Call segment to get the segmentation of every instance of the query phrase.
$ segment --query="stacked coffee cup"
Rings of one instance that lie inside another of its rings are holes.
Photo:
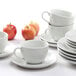
[[[66,32],[72,29],[74,21],[74,17],[73,17],[71,12],[66,11],[62,10],[55,9],[51,10],[51,13],[47,11],[43,12],[42,17],[48,24],[49,22],[48,30],[50,34],[55,41],[57,41],[61,38],[64,37]],[[44,17],[44,15],[45,13],[49,15],[50,17],[50,21],[47,21]]]
[[[59,40],[57,46],[58,44],[58,48],[60,56],[61,56],[69,62],[69,63],[76,64],[76,30],[72,30],[68,32],[65,34],[65,37]]]

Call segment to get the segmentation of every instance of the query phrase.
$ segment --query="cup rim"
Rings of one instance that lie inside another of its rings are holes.
[[[29,43],[33,42],[36,43],[38,41],[45,43],[45,45],[40,47],[31,47],[33,46],[29,47],[31,46],[28,47],[24,46],[24,42],[23,42],[21,47],[23,48],[30,49],[41,49],[46,48],[50,45],[45,41],[39,40],[30,40],[28,41],[25,42],[26,45],[29,41]]]
[[[74,17],[71,12],[64,10],[58,9],[54,9],[50,11],[53,12],[51,13],[57,16],[62,17],[67,19],[71,18],[74,19]],[[70,18],[69,16],[65,16],[57,14],[58,13],[53,13],[54,11],[58,11],[65,12],[69,14],[71,14]]]

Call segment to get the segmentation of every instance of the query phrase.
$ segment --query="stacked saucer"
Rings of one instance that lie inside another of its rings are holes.
[[[72,30],[66,33],[64,38],[60,39],[57,44],[58,52],[59,50],[59,55],[69,62],[69,63],[76,64],[76,30]]]
[[[49,30],[47,28],[44,33],[39,36],[41,40],[48,42],[49,46],[53,47],[57,47],[57,43],[52,37],[50,33],[49,35]]]

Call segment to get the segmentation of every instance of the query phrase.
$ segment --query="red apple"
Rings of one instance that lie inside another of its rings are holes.
[[[10,40],[14,39],[15,36],[17,32],[16,27],[10,23],[10,24],[7,25],[3,30],[4,33],[5,31],[8,35],[8,40]]]
[[[34,28],[30,26],[25,26],[24,30],[23,28],[22,31],[22,36],[23,36],[25,40],[29,40],[34,39],[36,32]]]
[[[33,22],[32,21],[29,25],[35,29],[36,31],[36,35],[34,36],[37,36],[39,32],[39,24]]]

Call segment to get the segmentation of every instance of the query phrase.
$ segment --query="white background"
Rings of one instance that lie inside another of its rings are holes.
[[[23,27],[24,29],[24,27],[27,23],[28,25],[31,20],[39,23],[40,26],[40,30],[39,34],[43,33],[48,26],[48,24],[44,21],[42,20],[41,15],[43,11],[50,11],[52,9],[61,9],[69,11],[71,11],[76,18],[76,0],[0,0],[0,31],[2,31],[2,30],[5,26],[11,22],[13,24],[17,27],[17,34],[15,38],[18,39],[23,39],[21,35],[21,31]],[[74,67],[69,67],[68,65],[66,66],[61,64],[57,64],[56,66],[48,68],[49,69],[41,70],[36,70],[36,71],[34,70],[30,71],[32,70],[21,69],[17,67],[13,66],[9,64],[10,60],[8,59],[3,59],[5,60],[0,60],[0,75],[3,76],[63,76],[61,75],[66,76],[76,76],[76,69],[75,65]],[[76,29],[76,25],[75,27],[76,22],[75,20],[74,29]],[[55,50],[57,49],[53,49],[51,50]]]
[[[74,15],[76,16],[76,8],[75,10],[76,5],[75,7],[76,3],[75,0],[0,0],[0,26],[2,27],[0,27],[2,31],[3,27],[4,27],[11,22],[13,24],[17,27],[18,34],[17,33],[16,37],[18,36],[18,38],[22,37],[21,34],[21,29],[24,28],[24,27],[27,23],[28,25],[30,21],[34,21],[39,23],[40,27],[40,34],[43,33],[46,28],[47,28],[48,24],[43,20],[42,21],[41,15],[43,11],[50,11],[52,9],[61,9],[69,11],[71,11],[73,14]]]

